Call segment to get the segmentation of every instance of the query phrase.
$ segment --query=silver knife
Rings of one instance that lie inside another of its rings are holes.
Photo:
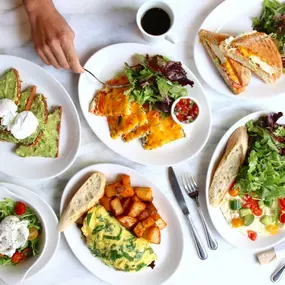
[[[170,183],[175,197],[184,215],[189,223],[191,232],[193,239],[198,255],[200,259],[204,260],[208,258],[208,255],[203,245],[196,229],[194,225],[187,206],[183,195],[179,184],[173,169],[172,167],[169,167],[168,171]]]

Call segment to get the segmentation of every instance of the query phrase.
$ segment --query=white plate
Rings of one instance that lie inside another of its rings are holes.
[[[285,230],[281,230],[278,235],[266,236],[258,236],[257,241],[252,241],[245,235],[234,229],[229,226],[224,217],[219,207],[213,208],[209,203],[209,190],[212,176],[214,172],[214,168],[219,161],[225,150],[226,145],[228,140],[231,135],[238,127],[243,126],[249,121],[258,119],[262,115],[267,114],[272,112],[270,111],[260,111],[248,115],[243,118],[234,124],[224,135],[221,139],[216,148],[211,159],[208,170],[207,174],[206,183],[206,200],[209,213],[213,223],[216,229],[225,240],[237,247],[251,249],[256,250],[260,250],[272,247],[281,242],[285,240]]]
[[[234,95],[223,80],[218,71],[212,62],[206,51],[200,42],[198,36],[196,36],[194,47],[194,57],[196,66],[200,74],[209,85],[218,92],[231,97],[231,98],[252,100],[255,99],[267,99],[284,94],[285,82],[285,78],[284,74],[275,84],[267,84],[260,79],[256,75],[252,73],[251,82],[244,92],[239,95]],[[231,0],[229,1],[224,1],[210,13],[201,26],[199,30],[204,29],[214,32],[228,33],[229,34],[236,35],[243,33],[252,31],[252,24],[251,17],[258,16],[261,14],[262,0]]]
[[[62,117],[59,154],[59,158],[40,158],[38,157],[24,158],[17,156],[14,152],[15,144],[3,142],[0,142],[0,151],[1,161],[5,161],[5,163],[0,163],[0,171],[12,176],[17,177],[35,179],[42,179],[51,178],[59,175],[69,168],[69,167],[75,160],[80,143],[80,134],[81,132],[79,119],[77,111],[73,102],[68,94],[61,84],[43,69],[37,65],[24,59],[12,56],[0,55],[0,72],[1,76],[8,69],[12,67],[18,70],[22,81],[22,89],[29,85],[33,85],[37,86],[37,93],[42,93],[47,98],[47,102],[49,109],[53,106],[62,106]]]
[[[95,94],[102,86],[89,77],[91,75],[83,74],[80,76],[78,89],[79,91],[79,98],[83,114],[95,134],[110,148],[114,151],[130,160],[147,165],[173,165],[189,159],[198,154],[204,147],[209,137],[211,125],[211,115],[209,106],[202,87],[198,80],[188,68],[184,65],[188,78],[194,81],[194,88],[187,87],[189,94],[199,102],[201,108],[199,117],[195,124],[184,128],[186,134],[185,138],[176,141],[155,150],[148,151],[143,149],[140,140],[136,140],[129,143],[125,143],[119,138],[114,140],[110,137],[108,124],[105,117],[100,117],[93,114],[89,113],[89,105]],[[122,71],[125,62],[132,63],[132,58],[135,53],[146,54],[163,54],[163,52],[154,50],[153,48],[146,45],[130,43],[123,43],[109,46],[95,53],[87,62],[85,67],[92,72],[102,80],[106,80],[110,79],[120,71]]]
[[[41,198],[33,192],[23,187],[14,184],[6,183],[1,182],[0,185],[5,187],[12,192],[17,195],[22,197],[30,203],[44,218],[46,229],[47,227],[47,233],[46,240],[48,241],[45,246],[45,250],[42,255],[39,261],[35,265],[29,272],[26,279],[32,277],[43,269],[50,261],[54,255],[58,247],[60,240],[60,235],[57,230],[58,220],[52,208]]]
[[[155,268],[153,270],[149,268],[136,273],[129,273],[116,271],[112,268],[107,266],[97,258],[93,256],[81,237],[81,232],[75,224],[69,227],[64,233],[68,243],[74,253],[81,263],[92,273],[102,280],[110,284],[121,285],[155,285],[162,284],[172,276],[179,266],[182,257],[183,249],[183,235],[179,219],[172,205],[166,197],[153,183],[149,181],[137,172],[124,166],[113,164],[100,164],[93,165],[83,169],[70,179],[63,192],[61,203],[61,212],[71,198],[92,172],[99,171],[105,175],[108,183],[116,180],[119,174],[127,174],[131,176],[131,185],[148,186],[152,187],[154,199],[154,203],[162,217],[167,221],[167,227],[161,233],[161,244],[152,246],[158,257]]]

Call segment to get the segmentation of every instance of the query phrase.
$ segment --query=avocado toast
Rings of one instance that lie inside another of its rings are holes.
[[[11,124],[15,123],[17,116],[22,114],[25,119],[20,120],[16,127],[21,130],[26,118],[25,116],[28,115],[32,116],[36,120],[37,124],[26,137],[20,137],[16,138],[9,129],[8,126],[0,125],[0,141],[9,142],[19,144],[16,150],[16,154],[23,156],[58,157],[58,149],[61,121],[61,115],[62,111],[61,107],[56,108],[50,115],[48,109],[47,100],[43,94],[36,94],[37,86],[30,86],[21,93],[20,79],[18,71],[15,69],[9,69],[0,80],[0,99],[7,99],[6,101],[13,102],[17,107],[17,111],[15,117],[11,120]],[[35,148],[40,143],[39,147]]]

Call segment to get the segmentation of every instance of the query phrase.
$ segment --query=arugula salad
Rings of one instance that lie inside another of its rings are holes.
[[[250,239],[255,240],[258,234],[266,234],[273,235],[278,233],[285,223],[285,126],[276,122],[284,115],[280,112],[262,116],[256,121],[251,120],[246,125],[249,137],[249,148],[246,159],[238,175],[229,192],[229,206],[230,210],[234,215],[231,222],[233,227],[247,229],[247,234]]]
[[[17,202],[7,198],[0,201],[0,265],[17,264],[24,261],[30,257],[38,255],[40,251],[40,236],[42,229],[40,221],[33,209],[32,209],[21,202]]]
[[[285,2],[281,3],[277,0],[264,0],[263,3],[261,15],[252,19],[252,25],[253,29],[259,32],[263,32],[271,35],[275,42],[278,48],[282,58],[283,66],[285,69]]]
[[[183,86],[189,85],[193,88],[194,82],[188,79],[186,72],[183,68],[181,62],[174,62],[163,56],[159,55],[152,56],[136,54],[135,56],[139,64],[130,67],[126,62],[125,65],[125,73],[130,83],[130,88],[124,93],[130,97],[130,101],[135,101],[141,105],[147,105],[152,109],[159,109],[163,114],[169,115],[172,103],[180,97],[188,95],[187,89]]]

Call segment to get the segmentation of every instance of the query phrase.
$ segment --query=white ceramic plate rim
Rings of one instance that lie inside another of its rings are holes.
[[[227,11],[228,9],[234,12],[234,7],[238,5],[247,5],[247,0],[232,0],[228,1],[224,1],[214,8],[207,16],[197,31],[197,34],[194,41],[194,59],[196,67],[200,75],[207,84],[214,90],[218,93],[233,99],[246,101],[250,101],[254,100],[259,101],[264,101],[272,99],[272,97],[277,98],[282,97],[280,96],[285,95],[281,92],[274,94],[273,90],[270,96],[261,97],[257,97],[253,98],[252,96],[246,96],[246,91],[246,90],[239,95],[236,95],[230,91],[226,93],[221,90],[213,83],[209,81],[204,78],[203,73],[198,61],[199,55],[199,46],[202,45],[199,40],[198,32],[202,29],[210,29],[208,23],[209,19],[213,17],[215,14],[219,13],[223,10]],[[262,5],[262,0],[249,0],[253,2],[257,2],[259,1]],[[216,67],[211,66],[210,69],[216,69]],[[257,77],[253,73],[252,76]],[[228,85],[224,82],[225,86]],[[264,81],[262,84],[266,84]],[[252,29],[248,31],[249,33]],[[240,96],[244,94],[245,96]],[[216,76],[220,76],[219,74]],[[261,6],[260,11],[261,13]]]
[[[49,218],[44,217],[45,222],[47,229],[47,242],[45,246],[45,249],[39,261],[32,268],[27,275],[26,280],[37,274],[46,267],[51,260],[55,254],[58,248],[60,241],[60,235],[57,231],[53,232],[49,227],[48,224],[53,223],[55,225],[55,229],[57,228],[58,220],[56,215],[50,205],[43,199],[34,192],[26,188],[19,185],[4,182],[0,182],[0,185],[5,187],[17,196],[23,197],[23,199],[28,201],[30,196],[39,201],[45,210],[44,211],[48,212]],[[57,241],[53,243],[54,247],[52,250],[50,247],[52,239]],[[41,212],[40,216],[46,216],[48,215]],[[37,208],[34,205],[33,208]],[[38,213],[41,210],[37,210]],[[53,220],[51,223],[51,217]]]
[[[216,216],[218,215],[225,220],[221,211],[217,214],[217,210],[220,208],[214,208],[210,205],[209,200],[209,190],[213,169],[218,159],[224,151],[224,147],[222,147],[227,141],[231,134],[239,127],[245,125],[245,123],[253,119],[257,119],[262,115],[279,111],[274,110],[264,110],[262,111],[255,112],[243,117],[230,127],[225,133],[220,140],[215,149],[212,155],[209,165],[206,178],[206,202],[208,210],[210,216],[214,226],[219,233],[226,241],[234,246],[239,248],[243,248],[256,251],[263,250],[273,247],[278,244],[285,240],[285,231],[281,236],[281,232],[279,238],[276,238],[276,241],[263,246],[255,246],[255,243],[253,242],[246,245],[242,244],[242,241],[236,242],[228,238],[224,231],[220,231],[221,224],[216,220]],[[234,234],[240,234],[241,238],[247,238],[246,236],[241,234],[236,230],[228,226],[228,233],[230,230]]]
[[[204,139],[200,144],[200,146],[192,155],[173,163],[155,162],[146,162],[146,160],[137,158],[136,156],[113,148],[108,142],[108,141],[104,139],[99,136],[98,137],[103,143],[115,152],[124,157],[132,161],[145,165],[155,165],[172,166],[184,162],[188,161],[196,156],[200,153],[207,143],[211,132],[212,118],[211,109],[207,97],[203,88],[201,84],[197,78],[191,70],[182,62],[183,67],[187,72],[198,87],[203,95],[205,99],[206,109],[202,111],[208,113],[209,125],[206,135]],[[159,54],[163,54],[163,52],[161,53],[152,47],[147,45],[135,43],[120,43],[108,46],[107,46],[96,52],[88,59],[84,66],[87,68],[89,62],[93,60],[91,59],[99,54],[97,53],[103,52],[107,49],[111,47],[130,46],[135,46],[133,49],[135,54],[136,49],[135,48],[136,46],[143,47],[150,49],[155,53]],[[80,89],[81,83],[83,79],[84,74],[81,74],[79,79],[78,86],[79,101],[81,106],[82,112],[88,124],[94,133],[97,135],[93,129],[92,125],[90,121],[87,117],[83,102],[83,96],[80,96]],[[198,101],[200,99],[194,99]]]
[[[77,156],[78,151],[81,143],[81,126],[79,116],[76,108],[74,103],[69,94],[58,80],[46,71],[45,69],[38,65],[26,59],[19,57],[8,55],[0,55],[0,57],[9,58],[16,60],[18,60],[33,66],[33,67],[38,69],[57,84],[62,91],[65,95],[66,98],[69,102],[76,119],[76,126],[78,129],[78,133],[76,150],[74,153],[72,158],[66,166],[60,171],[59,172],[52,175],[37,177],[32,177],[17,175],[10,175],[10,173],[6,173],[3,169],[0,171],[12,177],[20,178],[35,179],[50,179],[58,176],[65,172],[74,162]]]
[[[126,173],[126,170],[131,172],[138,177],[144,180],[147,186],[148,185],[157,192],[160,192],[160,195],[164,196],[165,201],[170,205],[172,209],[172,213],[174,217],[177,222],[178,230],[180,231],[181,239],[181,243],[179,244],[181,248],[181,253],[178,261],[171,275],[166,279],[162,281],[165,283],[171,279],[178,269],[182,261],[183,255],[184,243],[184,239],[183,232],[180,219],[174,207],[163,192],[158,189],[152,182],[147,179],[141,174],[134,170],[128,167],[122,165],[106,163],[98,164],[91,165],[85,168],[76,173],[69,181],[66,186],[63,192],[61,201],[60,206],[60,214],[63,210],[69,195],[72,188],[77,182],[76,186],[81,187],[79,186],[83,184],[78,184],[78,180],[88,173],[91,172],[98,171],[104,173],[99,169],[102,167],[104,168],[109,166],[117,168],[118,170],[116,174]],[[85,267],[92,273],[101,280],[110,284],[117,284],[113,282],[114,278],[106,276],[100,275],[100,273],[96,274],[89,265],[88,261],[84,259],[77,256],[75,251],[72,246],[72,240],[69,233],[64,232],[65,237],[69,246],[75,255],[82,264]],[[119,271],[112,270],[112,272],[116,273]],[[132,284],[126,280],[126,284]],[[126,274],[137,274],[135,273],[123,273]],[[163,283],[152,283],[157,285]],[[138,282],[140,285],[145,283]],[[96,257],[91,256],[95,259]],[[103,264],[104,267],[107,266]],[[144,276],[139,276],[142,278]],[[124,283],[120,283],[120,285]],[[155,192],[154,196],[155,199]]]

